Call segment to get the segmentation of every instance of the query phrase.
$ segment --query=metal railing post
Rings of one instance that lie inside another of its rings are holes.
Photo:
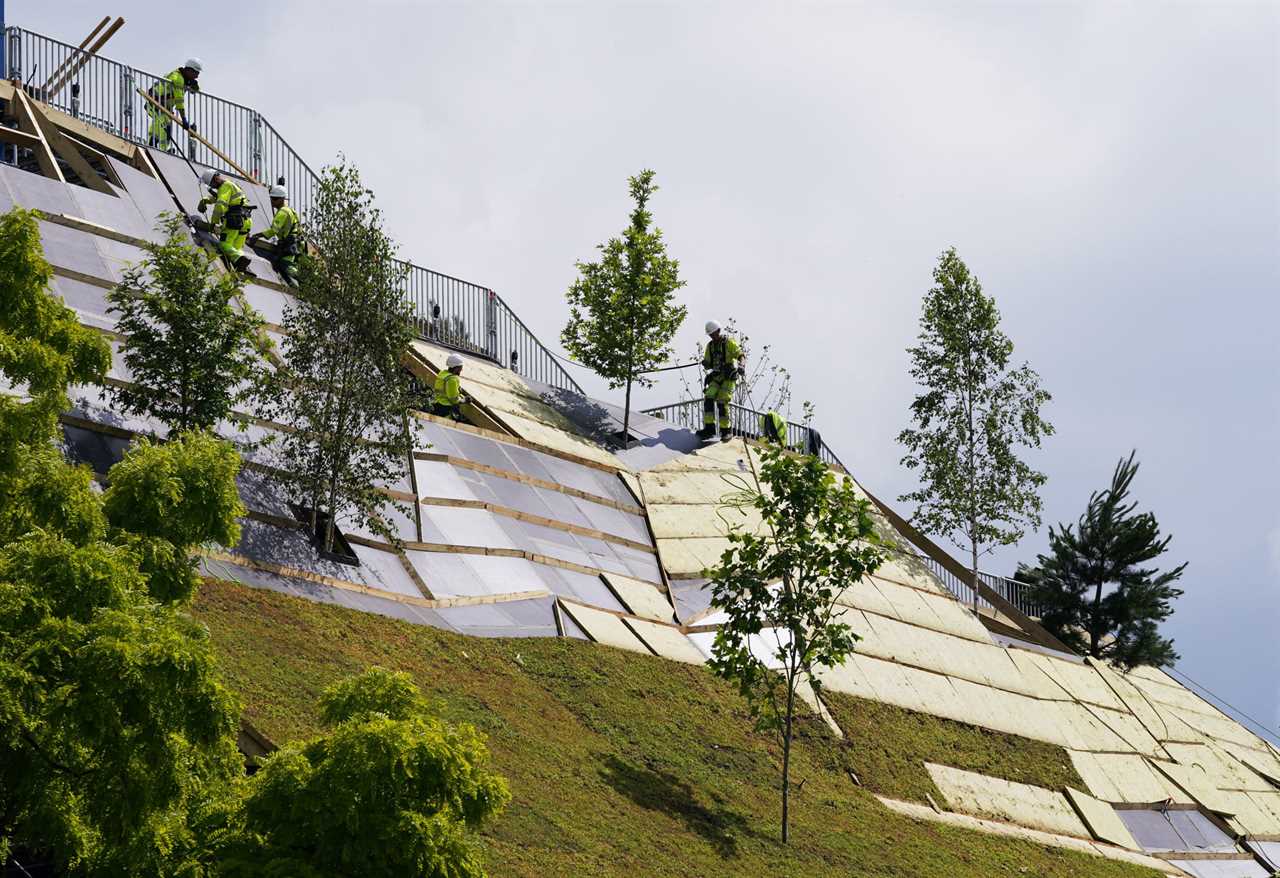
[[[125,140],[136,140],[133,123],[133,111],[135,87],[135,79],[132,68],[124,67],[121,71],[121,87],[120,104],[121,118],[120,131]]]
[[[10,28],[8,34],[8,57],[9,67],[7,72],[10,80],[22,80],[22,59],[21,30],[17,28]]]
[[[260,180],[262,179],[262,156],[263,152],[262,119],[258,112],[252,111],[251,116],[252,138],[251,148],[252,158],[251,166],[253,175]]]

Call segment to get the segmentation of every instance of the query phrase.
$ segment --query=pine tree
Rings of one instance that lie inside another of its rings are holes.
[[[952,248],[942,254],[933,273],[935,283],[925,297],[918,345],[908,350],[912,359],[911,373],[923,390],[910,405],[915,426],[902,431],[897,440],[908,450],[901,463],[919,471],[920,488],[898,498],[918,504],[914,522],[921,529],[950,540],[968,550],[977,603],[978,557],[997,546],[1013,544],[1022,537],[1027,526],[1039,527],[1042,504],[1037,492],[1046,478],[1017,457],[1017,449],[1035,447],[1054,429],[1039,413],[1051,396],[1040,387],[1038,375],[1026,364],[1012,370],[1009,365],[1014,345],[1000,329],[997,307]]]
[[[628,179],[631,196],[635,203],[630,224],[619,238],[615,237],[598,247],[602,255],[598,262],[577,262],[579,274],[566,295],[572,314],[560,337],[568,353],[607,379],[610,389],[625,386],[623,442],[628,429],[632,383],[648,386],[652,383],[642,374],[667,362],[674,352],[669,343],[687,315],[685,307],[674,304],[674,292],[685,285],[679,278],[679,262],[667,256],[661,230],[652,226],[653,218],[646,205],[657,190],[652,169]]]
[[[235,406],[247,400],[262,368],[257,348],[262,322],[255,313],[236,306],[240,283],[234,273],[217,273],[214,268],[215,257],[193,246],[182,219],[173,214],[163,214],[157,227],[167,235],[164,243],[146,243],[146,259],[127,270],[121,282],[107,294],[112,310],[118,314],[117,328],[125,337],[122,355],[133,379],[129,387],[113,387],[115,402],[125,411],[156,418],[176,432],[194,429],[212,429],[227,417]]]
[[[1033,584],[1028,598],[1042,606],[1041,624],[1062,641],[1077,650],[1126,668],[1142,665],[1166,665],[1178,660],[1171,640],[1160,636],[1158,626],[1173,613],[1171,602],[1183,593],[1173,585],[1184,574],[1185,563],[1163,573],[1150,564],[1166,551],[1172,536],[1162,536],[1153,512],[1136,513],[1137,504],[1127,499],[1139,466],[1133,452],[1116,465],[1109,489],[1091,494],[1086,510],[1075,525],[1068,524],[1050,528],[1050,555],[1038,555],[1036,567],[1020,565],[1014,578]]]

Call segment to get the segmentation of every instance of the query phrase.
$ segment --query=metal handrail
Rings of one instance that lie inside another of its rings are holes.
[[[1028,597],[1033,586],[1026,583],[996,574],[980,571],[978,575],[982,582],[1013,605],[1017,609],[1028,617],[1039,620],[1043,613],[1043,608]],[[975,597],[973,588],[931,557],[921,553],[917,556],[954,596],[965,605],[970,606],[974,604]],[[978,605],[990,609],[994,609],[989,601],[979,595],[977,601]]]
[[[148,91],[161,77],[98,55],[89,55],[77,47],[16,26],[5,28],[7,78],[27,81],[32,96],[83,121],[136,144],[147,145],[149,122],[144,100],[136,90]],[[582,394],[584,390],[496,293],[488,288],[405,261],[405,294],[413,309],[415,328],[424,339],[485,357],[543,383]],[[286,180],[294,206],[305,216],[314,205],[319,176],[260,113],[237,103],[202,91],[186,97],[186,114],[198,132],[260,181]],[[231,173],[219,157],[183,131],[174,130],[173,148],[182,149],[191,160]],[[45,93],[46,77],[66,62],[82,67],[55,93]]]
[[[703,402],[700,398],[642,410],[643,414],[660,418],[689,429],[701,428],[703,424]],[[730,402],[730,419],[733,430],[742,435],[758,439],[762,436],[760,428],[761,418],[765,413]],[[800,451],[809,450],[811,436],[817,432],[804,425],[787,421],[786,447]],[[824,462],[848,471],[826,443],[818,436],[819,458]]]

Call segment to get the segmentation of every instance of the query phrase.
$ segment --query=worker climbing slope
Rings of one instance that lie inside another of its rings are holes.
[[[201,198],[196,208],[203,214],[209,204],[214,206],[209,220],[212,233],[217,236],[219,250],[229,268],[242,273],[251,274],[247,269],[250,261],[242,249],[251,228],[251,207],[244,192],[235,181],[212,169],[206,169],[200,173],[201,183],[209,189],[209,195]]]
[[[302,249],[298,213],[287,203],[288,197],[287,189],[280,185],[273,185],[269,191],[270,201],[274,214],[271,226],[263,232],[251,236],[249,242],[252,246],[256,240],[275,239],[275,249],[270,262],[290,287],[297,287],[297,267],[296,260]]]
[[[737,381],[744,373],[745,356],[737,342],[723,332],[720,324],[714,320],[706,322],[705,330],[710,338],[705,351],[702,364],[706,372],[704,392],[704,427],[698,433],[699,438],[706,440],[716,436],[717,412],[721,441],[727,441],[731,436],[730,404]]]
[[[190,130],[191,126],[185,112],[185,96],[188,91],[195,93],[199,92],[198,78],[202,70],[202,61],[193,57],[159,81],[148,90],[148,94],[167,110],[179,115],[184,130]],[[167,151],[172,152],[172,123],[170,117],[148,102],[145,107],[150,121],[148,132],[148,145]]]
[[[462,420],[461,410],[462,396],[460,385],[460,377],[463,367],[463,359],[456,354],[451,354],[446,361],[446,369],[439,372],[436,378],[433,389],[434,398],[433,413],[439,416],[451,418],[456,421]]]

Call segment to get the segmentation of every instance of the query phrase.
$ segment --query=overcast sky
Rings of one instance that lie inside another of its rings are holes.
[[[1006,331],[1055,397],[1046,412],[1059,431],[1031,461],[1047,473],[1046,522],[1073,520],[1131,447],[1143,463],[1133,493],[1174,536],[1169,562],[1191,562],[1169,631],[1183,655],[1182,669],[1272,727],[1280,723],[1280,465],[1280,353],[1280,5],[1273,3],[764,4],[486,4],[277,2],[244,9],[113,0],[110,11],[128,20],[104,53],[162,74],[192,53],[204,58],[204,89],[258,109],[315,166],[344,151],[374,189],[406,258],[496,289],[531,328],[556,349],[574,263],[626,223],[626,176],[651,166],[662,188],[651,206],[686,279],[689,319],[677,343],[691,354],[706,318],[731,318],[794,372],[797,398],[813,399],[824,436],[867,487],[889,500],[913,486],[895,441],[913,393],[906,355],[937,254],[953,244],[1000,306]],[[97,0],[9,1],[7,21],[78,43],[107,9]],[[1003,573],[1046,546],[1043,531],[986,562]],[[678,382],[639,396],[645,406],[679,399]]]

